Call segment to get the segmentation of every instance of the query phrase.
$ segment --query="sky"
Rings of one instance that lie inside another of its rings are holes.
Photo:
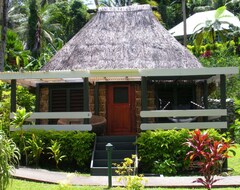
[[[84,4],[88,6],[89,9],[95,9],[96,7],[94,1],[95,0],[83,0]]]

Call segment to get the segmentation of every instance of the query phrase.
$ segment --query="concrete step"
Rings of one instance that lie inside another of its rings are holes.
[[[133,154],[136,154],[136,150],[113,150],[112,153],[112,159],[122,159],[122,160],[127,157],[130,157],[131,158]],[[94,159],[107,159],[107,151],[105,150],[96,150],[94,154]]]
[[[108,164],[108,160],[106,159],[95,159],[93,163],[93,167],[103,167],[107,168]],[[122,160],[124,159],[112,159],[112,161],[113,167],[115,163],[118,164],[119,164],[124,161]]]
[[[133,154],[136,154],[136,146],[135,144],[136,140],[136,136],[97,136],[96,138],[96,142],[95,149],[93,155],[93,157],[91,169],[91,175],[95,175],[99,176],[103,175],[107,175],[107,169],[108,164],[106,146],[109,142],[113,145],[112,158],[112,163],[114,163],[119,164],[125,160],[123,159],[127,157],[131,158]],[[114,171],[116,168],[112,170]],[[114,176],[115,172],[113,172]],[[111,166],[114,167],[116,166]]]
[[[113,145],[113,150],[135,150],[135,144],[132,142],[114,142],[110,143]],[[106,150],[106,144],[108,143],[104,142],[97,142],[96,146],[96,150]]]
[[[97,136],[97,142],[105,142],[109,143],[118,142],[135,142],[136,140],[136,136]]]

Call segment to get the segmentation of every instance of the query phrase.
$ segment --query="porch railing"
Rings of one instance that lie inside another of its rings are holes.
[[[92,113],[90,112],[33,112],[29,118],[26,120],[29,121],[35,122],[37,118],[38,119],[80,119],[84,120],[85,119],[89,119],[92,117]],[[90,124],[66,124],[62,125],[58,124],[56,125],[52,124],[31,124],[27,125],[23,125],[23,130],[37,129],[46,130],[51,130],[62,131],[60,130],[69,131],[91,131],[92,129],[92,125]],[[19,128],[17,129],[13,127],[10,127],[10,130],[13,131],[19,130]],[[12,119],[14,118],[14,114],[12,113],[10,113],[10,118]]]
[[[227,116],[227,110],[225,109],[207,109],[201,110],[197,109],[193,110],[159,110],[145,111],[141,111],[140,114],[141,118],[168,118],[175,119],[177,122],[179,118],[179,121],[183,117],[182,122],[162,123],[152,123],[144,122],[140,125],[141,130],[145,130],[166,129],[182,129],[180,128],[197,129],[195,128],[204,129],[211,128],[222,129],[227,128],[227,122],[225,121],[209,121],[212,119],[219,118],[223,116]],[[189,123],[190,119],[188,120],[185,118],[195,118],[197,119],[199,117],[205,117],[207,121],[202,121],[190,122]]]

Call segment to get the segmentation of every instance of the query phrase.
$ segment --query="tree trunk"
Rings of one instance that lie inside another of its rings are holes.
[[[0,10],[1,8],[0,12],[1,16],[0,18],[2,27],[1,30],[1,36],[0,53],[0,70],[1,72],[4,71],[4,58],[6,46],[7,33],[7,29],[8,13],[7,15],[8,11],[8,0],[2,0],[0,4]]]

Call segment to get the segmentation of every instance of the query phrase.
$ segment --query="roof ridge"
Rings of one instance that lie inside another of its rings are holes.
[[[151,10],[151,6],[148,4],[144,4],[142,5],[133,5],[129,6],[115,7],[100,7],[98,8],[98,12],[118,12],[133,11],[147,10]]]

